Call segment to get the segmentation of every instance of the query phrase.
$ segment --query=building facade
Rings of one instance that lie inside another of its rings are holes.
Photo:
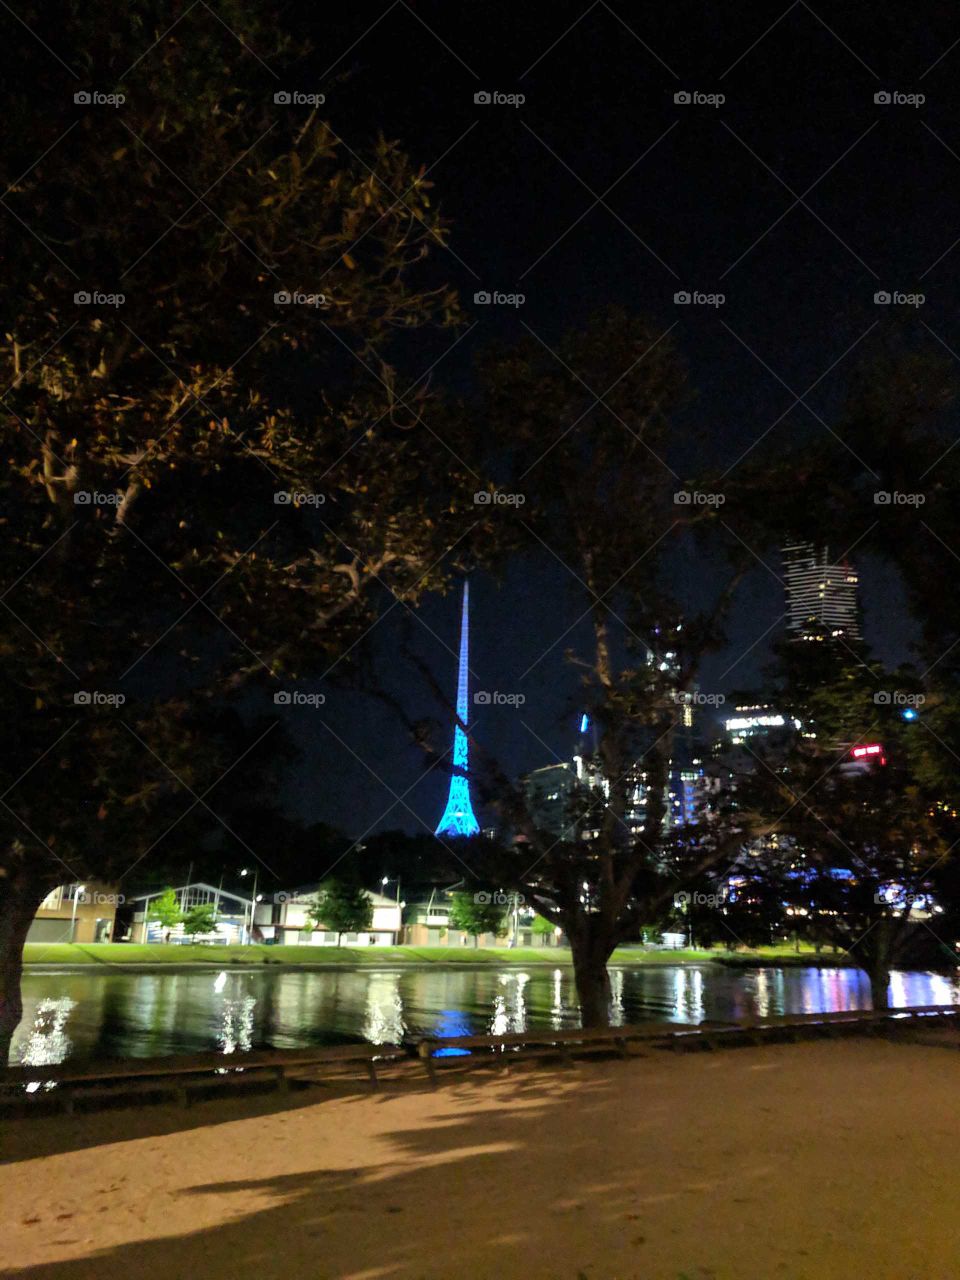
[[[191,943],[199,941],[221,945],[240,944],[250,940],[250,927],[253,903],[250,899],[203,882],[195,882],[174,889],[181,911],[187,911],[196,906],[213,905],[216,910],[216,926],[211,932],[193,937],[185,933],[182,923],[167,928],[158,921],[149,919],[151,904],[165,891],[161,890],[131,898],[134,908],[129,940],[140,943]]]
[[[287,945],[336,946],[338,942],[348,946],[395,945],[402,939],[402,904],[379,893],[365,891],[373,906],[371,926],[366,930],[339,934],[330,928],[315,928],[309,913],[319,887],[274,894],[271,901],[257,901],[255,917],[255,939],[267,943]]]
[[[117,905],[124,900],[110,884],[95,882],[57,886],[40,905],[26,938],[27,943],[84,943],[111,942],[113,938]]]
[[[849,563],[832,564],[826,547],[817,547],[812,543],[796,541],[786,545],[783,550],[786,591],[787,627],[796,639],[812,641],[843,637],[860,639],[858,607],[858,576]]]

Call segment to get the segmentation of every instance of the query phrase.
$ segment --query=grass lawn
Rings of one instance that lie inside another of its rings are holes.
[[[128,964],[153,965],[194,963],[245,965],[254,964],[376,966],[381,965],[437,963],[515,965],[572,963],[569,948],[533,948],[411,947],[363,947],[152,945],[125,943],[79,944],[52,944],[36,943],[25,946],[25,964],[65,965]],[[637,948],[619,948],[611,958],[611,964],[652,965],[716,961],[733,964],[755,964],[759,962],[808,964],[816,960],[812,948],[803,948],[798,956],[792,944],[758,951],[692,950],[648,951]],[[824,952],[819,959],[825,963],[842,963],[844,959]]]

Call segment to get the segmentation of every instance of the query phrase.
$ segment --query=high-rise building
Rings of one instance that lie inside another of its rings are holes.
[[[811,640],[836,639],[842,637],[860,639],[857,593],[858,576],[849,563],[834,564],[830,562],[828,549],[808,542],[791,542],[783,548],[786,587],[787,619],[788,629],[796,639]]]
[[[469,583],[465,581],[463,591],[456,710],[458,720],[454,734],[453,765],[446,807],[435,832],[436,836],[461,837],[478,835],[481,829],[472,809],[469,786],[469,750],[468,739],[463,727],[468,724],[469,680]]]

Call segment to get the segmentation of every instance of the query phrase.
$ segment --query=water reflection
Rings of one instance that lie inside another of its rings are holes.
[[[572,970],[562,967],[498,970],[478,968],[319,972],[266,970],[243,973],[74,973],[28,974],[24,981],[25,1016],[14,1042],[11,1062],[59,1062],[71,1055],[90,1058],[159,1055],[217,1050],[228,1055],[262,1047],[294,1048],[363,1040],[382,1044],[431,1035],[507,1034],[533,1027],[560,1029],[579,1025]],[[865,975],[855,969],[730,969],[719,966],[664,966],[611,970],[611,1015],[615,1026],[649,1020],[702,1021],[870,1007],[870,987]],[[956,976],[911,972],[892,975],[890,996],[893,1006],[960,1003]]]
[[[489,1034],[498,1035],[520,1032],[527,1028],[527,1014],[524,996],[524,991],[530,975],[522,972],[512,972],[499,975],[499,982],[502,989],[494,996],[494,1008],[489,1027]]]
[[[35,1009],[33,1024],[18,1052],[19,1061],[22,1065],[31,1066],[55,1065],[65,1061],[71,1050],[71,1042],[64,1029],[67,1020],[76,1002],[67,995],[57,998],[47,998],[40,1001]],[[26,1092],[31,1093],[43,1088],[48,1089],[56,1087],[56,1081],[30,1081],[25,1086]]]
[[[404,1038],[403,1003],[400,988],[400,973],[379,973],[370,975],[366,995],[366,1014],[362,1031],[363,1040],[377,1044],[397,1044]]]
[[[245,1052],[250,1050],[252,1046],[253,1013],[257,1001],[252,995],[239,998],[230,998],[224,999],[221,1010],[218,1043],[222,1053],[231,1054],[237,1051]]]

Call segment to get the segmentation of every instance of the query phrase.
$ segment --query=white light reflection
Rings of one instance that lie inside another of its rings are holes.
[[[365,1019],[362,1033],[365,1040],[375,1044],[397,1044],[402,1041],[405,1029],[402,998],[400,992],[400,973],[374,973],[367,978]]]
[[[502,1035],[526,1030],[527,1021],[526,1010],[525,988],[529,980],[529,975],[524,973],[499,974],[499,982],[504,991],[494,996],[494,1005],[489,1034]]]
[[[610,1026],[624,1026],[624,1006],[623,1002],[624,990],[624,981],[625,975],[623,969],[615,969],[610,974],[611,999]]]
[[[253,1015],[256,999],[251,996],[224,1000],[221,1012],[221,1023],[218,1037],[221,1053],[231,1054],[237,1051],[246,1052],[250,1050],[252,1042]]]
[[[71,1042],[64,1032],[65,1024],[76,1003],[72,998],[66,997],[41,999],[36,1009],[34,1023],[29,1035],[19,1054],[21,1064],[25,1066],[55,1065],[63,1062],[70,1052]],[[25,1086],[26,1092],[33,1093],[42,1088],[46,1090],[56,1088],[56,1081],[30,1081]]]
[[[553,971],[553,1001],[551,1009],[551,1020],[553,1029],[562,1029],[565,1022],[562,994],[563,986],[563,971],[558,968]]]
[[[703,996],[703,972],[699,969],[691,969],[684,967],[678,967],[673,974],[674,990],[674,1013],[680,1021],[699,1023],[703,1018],[704,1009]]]

